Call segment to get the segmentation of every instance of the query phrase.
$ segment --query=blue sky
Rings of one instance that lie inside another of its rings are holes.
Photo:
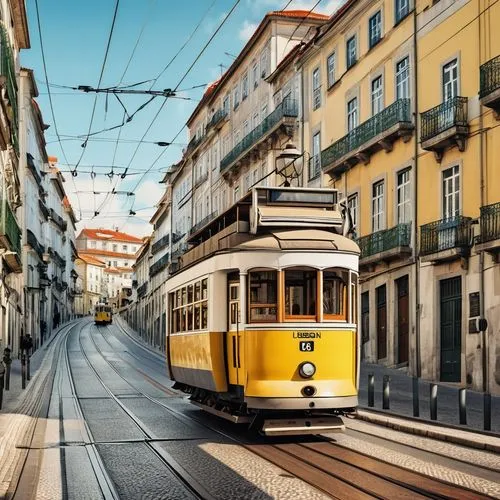
[[[27,0],[26,5],[30,29],[31,49],[21,51],[21,65],[34,70],[40,95],[38,99],[45,121],[50,127],[46,132],[48,154],[58,157],[66,182],[66,189],[80,222],[78,227],[114,227],[139,236],[151,233],[151,226],[147,223],[162,193],[162,185],[158,183],[166,167],[179,160],[187,140],[187,130],[183,130],[170,148],[163,148],[151,142],[162,141],[172,142],[201,97],[204,88],[191,88],[206,85],[221,75],[221,66],[228,67],[233,60],[229,54],[237,54],[267,11],[283,9],[287,0],[242,0],[179,88],[182,99],[168,99],[138,150],[138,141],[142,138],[165,99],[158,96],[122,128],[92,136],[84,150],[81,146],[88,131],[95,95],[58,87],[88,85],[97,88],[115,7],[115,0],[38,0],[42,37],[58,132],[62,140],[63,153],[57,139],[49,104],[41,54],[35,0]],[[114,31],[100,87],[135,84],[146,80],[150,81],[134,88],[159,90],[175,88],[197,55],[234,4],[236,0],[120,0]],[[93,132],[122,123],[124,109],[114,95],[98,94],[92,128]],[[134,96],[121,94],[120,98],[129,115],[148,100],[148,96]],[[322,0],[315,12],[332,13],[339,0]],[[172,64],[154,81],[185,42],[202,19],[201,24],[189,43]],[[288,9],[311,8],[317,0],[292,0]],[[122,173],[129,164],[129,175],[125,178],[103,174]],[[127,65],[142,29],[142,35],[127,70]],[[74,178],[69,171],[74,169],[83,152]],[[113,189],[126,194],[105,195]],[[131,209],[137,214],[128,218]],[[83,136],[80,140],[69,136]]]

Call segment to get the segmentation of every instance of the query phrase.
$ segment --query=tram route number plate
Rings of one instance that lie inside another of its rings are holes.
[[[314,351],[314,341],[300,341],[299,344],[299,350],[303,352],[310,352]]]

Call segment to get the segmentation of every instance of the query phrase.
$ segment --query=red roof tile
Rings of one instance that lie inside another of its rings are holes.
[[[79,258],[88,264],[95,265],[101,267],[105,267],[106,263],[102,261],[91,255],[88,255],[84,253],[80,253],[79,252],[78,257]]]
[[[113,241],[128,242],[133,243],[142,244],[142,239],[132,235],[123,232],[101,228],[97,229],[92,229],[84,228],[80,233],[77,239],[82,236],[86,236],[87,238],[108,241]]]
[[[283,17],[298,18],[305,18],[319,20],[325,20],[330,19],[328,15],[321,14],[304,10],[286,10],[284,11],[273,11],[268,14],[271,15]]]
[[[88,249],[88,248],[82,251],[86,252],[84,253],[106,257],[115,257],[119,258],[130,259],[130,260],[135,259],[136,254],[132,253],[123,253],[110,251],[99,249]]]

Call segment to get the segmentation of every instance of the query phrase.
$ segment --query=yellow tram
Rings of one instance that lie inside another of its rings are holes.
[[[176,267],[167,282],[167,368],[175,386],[191,395],[191,401],[205,410],[236,422],[248,422],[267,435],[316,433],[344,429],[340,415],[354,411],[358,403],[359,341],[357,330],[357,296],[359,248],[355,242],[342,235],[344,221],[337,205],[337,191],[329,189],[277,188],[257,187],[225,213],[190,235],[188,241],[190,248],[171,263]]]
[[[112,324],[112,308],[110,305],[103,303],[96,303],[94,310],[94,320],[96,325],[107,324]]]

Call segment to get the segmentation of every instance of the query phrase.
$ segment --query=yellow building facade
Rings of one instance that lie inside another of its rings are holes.
[[[500,394],[500,269],[498,258],[500,239],[500,194],[498,104],[500,97],[500,35],[493,24],[500,14],[500,8],[494,0],[378,0],[350,0],[327,21],[314,40],[305,47],[296,66],[301,75],[303,92],[303,143],[311,158],[311,165],[321,166],[304,172],[304,185],[324,184],[338,188],[350,209],[362,254],[360,263],[362,355],[366,361],[407,368],[411,374]]]

